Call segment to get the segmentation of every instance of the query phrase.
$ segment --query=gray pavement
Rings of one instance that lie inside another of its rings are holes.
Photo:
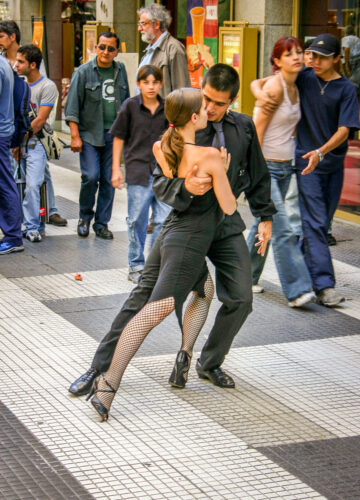
[[[88,368],[98,342],[106,332],[132,287],[127,276],[126,192],[117,193],[110,227],[115,233],[114,241],[102,241],[92,233],[86,240],[77,238],[76,229],[80,178],[77,157],[65,149],[61,160],[51,165],[59,211],[70,220],[67,228],[47,227],[47,235],[40,244],[25,243],[25,253],[0,257],[0,499],[70,499],[74,498],[149,499],[300,499],[319,498],[351,500],[360,499],[360,298],[360,226],[335,220],[333,232],[339,243],[331,248],[339,287],[348,300],[335,311],[313,304],[297,310],[289,308],[281,290],[271,255],[261,280],[266,292],[254,297],[254,310],[236,339],[223,365],[236,381],[235,390],[222,390],[197,378],[193,364],[185,390],[172,390],[167,382],[180,342],[179,328],[174,314],[151,332],[126,372],[107,423],[100,423],[91,406],[82,398],[73,398],[66,392],[71,381]],[[220,304],[215,298],[207,321],[194,348],[198,353],[210,329]],[[248,208],[241,204],[240,210],[249,227],[251,217]],[[75,273],[81,273],[82,281],[74,280]]]

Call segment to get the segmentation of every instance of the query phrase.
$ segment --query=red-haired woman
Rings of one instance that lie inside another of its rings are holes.
[[[277,106],[272,113],[267,111],[263,108],[255,106],[254,111],[254,120],[259,140],[271,177],[271,197],[278,212],[273,217],[272,241],[275,262],[283,291],[290,307],[300,307],[313,300],[312,281],[286,212],[284,202],[293,170],[293,163],[295,148],[295,142],[294,138],[297,124],[301,117],[299,97],[295,82],[298,75],[303,66],[303,49],[300,41],[293,37],[282,37],[274,44],[271,60],[275,74],[265,82],[263,89],[277,101]],[[253,287],[257,285],[265,263],[265,258],[261,257],[256,248],[261,242],[255,244],[259,220],[255,220],[249,234],[247,242],[251,256]]]

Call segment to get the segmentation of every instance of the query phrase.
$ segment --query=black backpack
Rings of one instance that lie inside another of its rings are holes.
[[[27,132],[31,131],[31,123],[29,115],[30,107],[30,89],[26,81],[22,78],[13,70],[14,78],[13,100],[14,102],[14,120],[15,130],[11,140],[11,149],[20,146]]]

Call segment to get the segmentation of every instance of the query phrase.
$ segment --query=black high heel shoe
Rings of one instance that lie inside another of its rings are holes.
[[[96,393],[116,393],[116,391],[108,382],[102,374],[95,379],[92,387],[91,391],[85,400],[88,401],[92,396],[91,403],[95,409],[102,419],[103,422],[108,420],[109,411],[100,401],[96,395]],[[101,376],[104,381],[109,388],[110,389],[98,389],[99,381]]]
[[[180,388],[184,388],[186,384],[188,377],[188,373],[190,366],[191,361],[191,357],[185,350],[180,350],[177,355],[174,367],[171,374],[169,379],[169,383],[174,387]]]

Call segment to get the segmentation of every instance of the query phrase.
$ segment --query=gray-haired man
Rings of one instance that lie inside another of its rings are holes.
[[[164,98],[172,91],[179,88],[191,86],[185,47],[178,40],[171,36],[167,30],[171,23],[172,19],[170,13],[161,4],[151,4],[150,6],[142,8],[138,10],[139,19],[138,26],[143,41],[149,44],[145,50],[146,52],[140,62],[139,68],[146,64],[152,64],[159,67],[162,71],[163,75],[163,86],[160,93]]]

